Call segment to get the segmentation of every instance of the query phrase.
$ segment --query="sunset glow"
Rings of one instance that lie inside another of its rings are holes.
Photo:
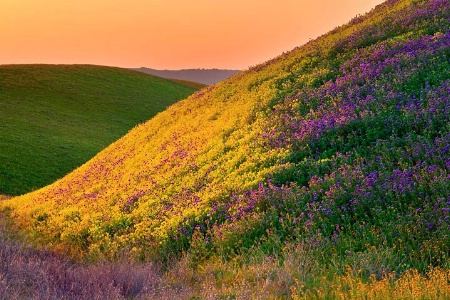
[[[243,69],[265,61],[306,42],[348,21],[358,14],[364,14],[383,0],[318,0],[314,1],[298,0],[232,0],[222,1],[200,0],[189,1],[183,0],[80,0],[76,1],[44,0],[35,1],[21,0],[2,0],[0,4],[0,64],[45,63],[92,64],[131,67],[145,66],[162,69],[201,68],[230,68]]]

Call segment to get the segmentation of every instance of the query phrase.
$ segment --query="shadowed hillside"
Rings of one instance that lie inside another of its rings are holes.
[[[170,105],[194,92],[192,88],[163,79],[117,68],[100,67],[96,66],[12,65],[0,67],[0,155],[0,194],[18,195],[49,184],[62,177],[91,158],[98,152],[123,135],[136,125],[150,118]]]
[[[449,296],[450,240],[450,6],[448,0],[389,0],[369,13],[301,47],[199,92],[170,107],[108,147],[89,162],[55,183],[38,191],[3,202],[19,228],[29,231],[36,241],[77,257],[114,258],[125,253],[139,259],[167,262],[176,258],[187,262],[196,272],[195,282],[215,297],[247,299],[259,297],[326,298],[356,298],[393,299],[412,292],[432,298]]]
[[[157,70],[149,68],[142,67],[140,68],[131,69],[141,72],[165,78],[182,80],[201,83],[207,85],[211,85],[218,82],[226,79],[241,71],[238,70],[232,70],[210,69],[195,69],[173,70]]]

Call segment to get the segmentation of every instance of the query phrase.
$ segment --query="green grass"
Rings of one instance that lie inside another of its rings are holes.
[[[196,89],[183,84],[137,72],[117,68],[81,65],[7,65],[0,68],[0,194],[19,195],[49,184],[76,168],[91,158],[102,149],[126,133],[136,125],[147,120],[173,103],[193,93]]]

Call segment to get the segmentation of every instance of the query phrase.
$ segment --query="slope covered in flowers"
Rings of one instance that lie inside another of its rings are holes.
[[[112,258],[121,253],[152,259],[178,257],[187,252],[195,266],[204,261],[244,256],[249,253],[280,254],[291,244],[300,244],[315,252],[314,260],[323,269],[335,267],[342,274],[345,265],[358,262],[357,271],[380,278],[386,273],[414,268],[424,272],[429,266],[449,267],[450,223],[450,4],[447,0],[389,0],[369,13],[299,48],[201,91],[169,108],[146,123],[137,127],[74,172],[45,188],[23,196],[1,202],[22,229],[27,230],[35,240],[71,254]]]

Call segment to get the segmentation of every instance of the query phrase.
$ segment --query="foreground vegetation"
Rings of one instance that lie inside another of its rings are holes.
[[[139,123],[145,121],[175,102],[193,93],[195,89],[163,79],[123,69],[93,66],[18,65],[0,66],[0,133],[0,194],[19,195],[47,185],[62,177],[91,158],[101,150],[122,136]]]
[[[254,298],[354,298],[447,299],[450,262],[450,21],[450,6],[447,0],[389,0],[367,15],[358,18],[318,39],[268,62],[201,91],[169,108],[110,146],[86,164],[52,185],[35,192],[2,202],[3,210],[9,213],[18,228],[27,231],[34,241],[82,260],[117,259],[125,257],[156,262],[165,270],[165,281],[192,287],[201,298],[243,299]]]
[[[276,257],[267,256],[261,259],[253,258],[244,264],[238,261],[224,263],[220,261],[211,261],[200,269],[191,267],[188,256],[164,270],[156,264],[131,262],[123,258],[115,262],[98,262],[94,264],[81,264],[70,260],[49,250],[37,250],[22,242],[18,242],[18,237],[11,238],[4,234],[4,224],[0,224],[0,298],[5,300],[12,299],[135,299],[280,299],[288,298],[301,299],[448,299],[450,295],[450,272],[438,268],[429,270],[424,276],[411,269],[399,278],[396,273],[384,274],[380,279],[373,275],[367,281],[363,281],[359,275],[361,271],[349,266],[345,275],[332,277],[326,282],[327,273],[317,267],[312,250],[299,245],[286,247],[283,261]],[[315,283],[315,288],[305,291],[301,281],[307,278]]]
[[[24,237],[12,236],[4,217],[0,213],[0,299],[5,300],[14,299],[72,299],[81,300],[104,299],[176,299],[178,294],[183,298],[193,292],[176,286],[169,286],[165,284],[161,271],[152,263],[138,264],[125,261],[112,263],[100,262],[94,265],[80,264],[46,249],[36,250],[23,241],[19,241]]]

